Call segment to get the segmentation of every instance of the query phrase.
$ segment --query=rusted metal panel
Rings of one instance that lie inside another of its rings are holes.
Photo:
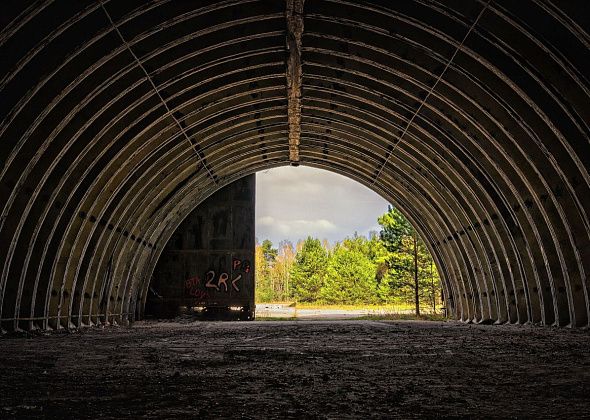
[[[301,50],[301,39],[303,32],[304,25],[303,20],[303,14],[304,0],[287,0],[285,13],[287,28],[287,37],[286,41],[288,53],[286,74],[287,78],[288,113],[289,129],[289,158],[292,165],[297,165],[299,161],[299,147],[301,135],[301,97],[302,75]]]

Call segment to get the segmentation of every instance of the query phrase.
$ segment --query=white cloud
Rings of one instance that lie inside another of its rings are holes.
[[[257,218],[257,223],[260,225],[270,226],[274,224],[275,223],[275,219],[273,217],[269,216],[265,216]]]
[[[364,186],[343,176],[326,171],[308,167],[302,166],[296,168],[290,167],[283,167],[257,173],[257,181],[256,234],[259,240],[270,239],[275,244],[284,239],[295,242],[308,236],[312,236],[333,241],[338,241],[357,232],[364,235],[375,229],[377,217],[386,211],[388,203],[378,195]]]
[[[321,236],[337,230],[337,226],[330,221],[325,219],[309,220],[302,219],[292,220],[286,220],[276,219],[270,216],[265,216],[257,219],[258,223],[258,226],[264,226],[263,231],[276,232],[286,236],[298,235],[298,239],[307,237],[308,236]]]
[[[291,222],[292,225],[297,226],[301,228],[307,229],[324,231],[328,231],[336,229],[336,225],[333,223],[325,219],[318,219],[316,220],[295,220]]]
[[[278,223],[277,225],[276,223],[276,228],[278,231],[279,232],[284,235],[288,237],[291,232],[291,227],[289,224],[283,223]]]

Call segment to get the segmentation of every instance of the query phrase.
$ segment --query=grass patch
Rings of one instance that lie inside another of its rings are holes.
[[[264,305],[283,305],[287,307],[302,309],[321,310],[367,310],[376,311],[393,312],[391,313],[406,311],[414,311],[414,304],[410,303],[380,304],[329,304],[317,302],[257,302],[257,305],[263,306]]]

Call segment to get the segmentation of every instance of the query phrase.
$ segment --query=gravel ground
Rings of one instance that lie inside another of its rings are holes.
[[[184,418],[331,418],[335,419],[352,418],[590,418],[590,331],[520,326],[465,325],[453,322],[354,321],[196,322],[140,322],[130,328],[116,327],[41,335],[34,338],[6,337],[0,339],[0,418]]]

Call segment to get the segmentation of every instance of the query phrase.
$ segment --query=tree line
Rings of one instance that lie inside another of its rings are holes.
[[[256,245],[256,256],[255,260],[257,301],[262,302],[293,301],[327,304],[414,304],[416,316],[420,314],[420,307],[425,305],[435,311],[441,300],[440,279],[432,258],[424,243],[415,230],[398,209],[391,207],[377,220],[382,230],[370,234],[368,238],[357,234],[331,246],[328,241],[310,237],[294,245],[288,241],[282,241],[277,248],[267,239]]]

